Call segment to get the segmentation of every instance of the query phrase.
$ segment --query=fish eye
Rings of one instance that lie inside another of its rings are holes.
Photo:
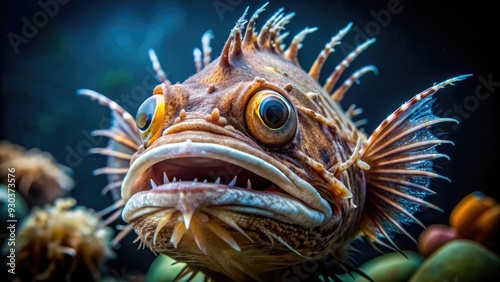
[[[247,126],[251,134],[263,143],[270,145],[278,145],[287,142],[295,135],[297,124],[297,120],[294,109],[290,102],[278,92],[271,90],[259,90],[250,99],[246,107],[245,116]]]
[[[259,116],[264,124],[269,128],[273,130],[277,130],[285,125],[288,119],[289,115],[289,107],[287,103],[281,98],[277,96],[271,95],[261,100],[258,111],[259,111]]]
[[[153,95],[144,101],[139,108],[136,117],[136,123],[139,130],[140,136],[142,140],[145,147],[149,146],[152,142],[158,138],[161,132],[164,116],[164,99],[163,95]]]

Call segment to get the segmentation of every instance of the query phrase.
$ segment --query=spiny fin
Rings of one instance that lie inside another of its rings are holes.
[[[76,94],[87,96],[103,105],[108,107],[111,111],[112,121],[109,129],[103,129],[95,130],[92,134],[110,138],[105,148],[93,148],[89,152],[103,155],[107,157],[107,167],[96,170],[95,173],[107,174],[108,184],[104,187],[103,192],[110,191],[115,203],[104,211],[108,211],[117,210],[105,221],[107,225],[119,218],[123,207],[123,202],[121,199],[119,189],[129,167],[130,159],[137,150],[141,144],[141,139],[134,118],[128,112],[115,102],[103,95],[92,90],[86,89],[79,89]],[[116,243],[133,229],[129,226],[116,236],[113,242]]]
[[[133,116],[115,102],[103,95],[92,90],[86,89],[78,89],[77,94],[86,96],[98,101],[101,104],[108,107],[111,111],[112,119],[111,125],[109,129],[102,129],[94,131],[93,135],[109,137],[108,145],[103,149],[94,148],[89,152],[100,154],[107,156],[107,168],[113,168],[108,170],[97,170],[97,171],[108,175],[108,184],[120,182],[124,179],[124,173],[116,173],[128,169],[131,156],[136,152],[141,143],[140,136]],[[115,189],[111,191],[114,201],[120,200],[120,196],[119,189]]]
[[[361,225],[362,232],[367,236],[368,240],[387,246],[381,239],[386,239],[394,249],[399,250],[395,243],[390,238],[395,231],[410,236],[405,230],[403,224],[414,222],[421,224],[412,214],[424,207],[439,208],[421,199],[433,193],[429,188],[431,179],[436,178],[448,179],[433,171],[433,159],[448,156],[437,153],[436,146],[445,143],[453,143],[446,140],[442,140],[433,135],[431,130],[434,125],[445,122],[458,122],[453,119],[436,117],[432,112],[433,99],[432,95],[440,89],[464,79],[470,75],[461,75],[438,83],[415,96],[400,107],[380,124],[369,138],[360,152],[360,159],[369,165],[370,169],[365,172],[367,187],[365,208]]]

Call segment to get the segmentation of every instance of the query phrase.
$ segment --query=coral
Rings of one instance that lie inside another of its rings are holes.
[[[87,208],[81,207],[72,208],[77,204],[73,198],[56,199],[54,206],[47,206],[43,209],[39,207],[34,207],[32,213],[25,219],[17,237],[16,247],[17,253],[18,281],[100,281],[100,268],[105,259],[111,255],[110,240],[112,236],[112,230],[108,227],[100,228],[101,221],[97,214]]]
[[[10,159],[11,159],[22,156],[26,151],[24,148],[18,145],[12,144],[6,141],[1,141],[0,144],[0,164]]]
[[[69,190],[73,188],[74,182],[70,176],[71,170],[67,167],[57,163],[53,157],[48,153],[35,148],[27,150],[20,146],[4,141],[0,143],[0,183],[7,184],[7,178],[8,168],[15,168],[16,189],[24,199],[29,206],[42,206],[47,203],[51,203],[57,198],[63,196]]]

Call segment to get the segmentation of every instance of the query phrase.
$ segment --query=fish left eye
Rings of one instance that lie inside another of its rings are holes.
[[[164,116],[164,99],[163,95],[153,95],[144,101],[138,110],[136,117],[136,123],[142,140],[145,147],[149,146],[152,142],[158,138],[161,132]]]
[[[289,101],[278,92],[271,90],[260,90],[252,96],[247,105],[245,112],[246,123],[250,133],[260,141],[269,145],[278,145],[287,142],[294,136],[297,126],[297,122],[294,108]]]

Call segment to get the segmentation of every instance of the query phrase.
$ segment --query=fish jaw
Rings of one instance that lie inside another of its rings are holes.
[[[182,142],[165,143],[146,150],[133,161],[122,185],[122,195],[125,205],[122,216],[125,221],[132,224],[144,243],[154,251],[163,253],[176,258],[185,258],[212,269],[228,258],[228,253],[239,258],[238,264],[244,261],[251,263],[251,257],[262,260],[262,257],[248,255],[249,252],[259,252],[262,256],[271,251],[280,253],[287,258],[284,266],[289,265],[291,257],[296,261],[302,261],[318,236],[312,230],[320,228],[328,221],[332,221],[332,210],[327,201],[322,198],[315,188],[290,170],[285,165],[265,154],[259,155],[258,150],[240,141],[238,149],[221,144],[215,144],[216,140],[201,134],[191,135],[180,134],[177,138],[167,135],[168,139]],[[291,232],[299,235],[307,233],[311,242],[303,241],[299,243],[274,242],[290,238]],[[261,267],[277,267],[276,264],[265,263]],[[231,176],[216,179],[221,172]],[[232,266],[225,266],[219,270],[225,274],[224,269]],[[217,249],[211,244],[218,240]],[[246,268],[245,273],[253,273]]]
[[[332,212],[328,204],[319,194],[314,187],[291,171],[286,167],[267,155],[256,156],[258,150],[254,150],[249,146],[245,146],[248,152],[213,143],[203,142],[193,142],[190,138],[182,142],[165,144],[147,151],[133,162],[124,180],[122,187],[122,199],[127,203],[135,189],[144,189],[141,187],[134,187],[136,180],[148,169],[152,168],[159,163],[163,161],[174,161],[182,159],[193,168],[197,169],[204,166],[212,166],[212,170],[204,175],[204,173],[199,174],[187,172],[183,169],[179,169],[177,173],[181,173],[188,176],[193,175],[191,179],[198,178],[201,183],[203,175],[207,179],[214,178],[211,182],[215,182],[214,172],[226,170],[226,174],[230,174],[230,165],[237,166],[244,170],[259,176],[273,183],[286,193],[293,197],[302,201],[312,209],[319,211],[320,216],[314,220],[314,224],[321,224],[326,219],[332,216]],[[167,176],[179,178],[181,175],[175,175],[166,171]],[[247,188],[247,186],[241,185],[234,187]],[[243,179],[245,184],[248,182],[240,177],[240,183]],[[162,170],[158,176],[163,177]],[[265,190],[266,187],[262,187],[258,190]],[[223,167],[217,166],[217,164],[223,164]],[[231,180],[235,175],[230,175]],[[146,182],[149,184],[149,178]],[[218,163],[213,164],[214,161]]]
[[[169,195],[176,189],[187,192],[197,190],[209,197],[202,206],[215,205],[228,205],[232,200],[235,205],[254,206],[262,213],[267,210],[272,212],[283,221],[307,227],[319,226],[333,215],[330,206],[319,194],[315,188],[282,165],[278,167],[270,162],[277,163],[273,159],[265,160],[249,153],[221,145],[212,143],[193,142],[188,138],[185,142],[165,144],[147,151],[133,162],[124,180],[122,187],[122,198],[126,204],[125,210],[123,214],[126,221],[131,219],[128,213],[134,202],[134,195],[142,191],[150,194],[147,198],[159,198],[162,194]],[[250,195],[256,199],[270,197],[281,198],[291,206],[273,206],[265,207],[264,203],[250,202]],[[225,171],[233,170],[240,173],[230,176],[231,179],[240,174],[236,182],[232,185],[218,183],[215,176]],[[216,199],[209,196],[218,189],[222,189],[229,194],[236,193],[242,198],[233,198],[229,196]],[[170,179],[176,178],[177,182],[164,183],[163,172]],[[162,185],[152,189],[150,183],[150,179]],[[253,181],[253,187],[249,189],[247,180]],[[162,202],[152,200],[157,206]],[[261,183],[269,187],[257,187]],[[305,212],[302,217],[298,210]],[[194,182],[193,178],[198,178],[199,182]],[[202,183],[203,179],[207,179],[207,183]],[[259,210],[258,205],[263,206]]]

